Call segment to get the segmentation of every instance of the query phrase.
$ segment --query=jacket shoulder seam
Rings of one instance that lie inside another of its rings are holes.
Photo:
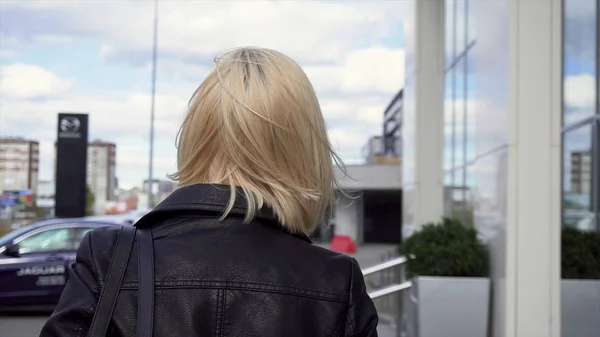
[[[321,291],[265,283],[249,282],[213,281],[188,279],[182,279],[170,281],[156,281],[155,285],[157,289],[192,288],[219,289],[260,291],[278,293],[285,293],[293,295],[302,295],[314,298],[338,302],[347,302],[347,295],[342,293],[333,293]],[[122,289],[137,289],[138,283],[136,281],[123,282]]]

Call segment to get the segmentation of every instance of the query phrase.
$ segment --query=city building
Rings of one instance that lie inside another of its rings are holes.
[[[179,185],[175,182],[170,180],[153,179],[151,188],[152,198],[152,205],[149,205],[148,188],[149,188],[148,179],[144,179],[141,190],[138,194],[138,205],[139,209],[152,209],[156,205],[161,202],[176,189]]]
[[[362,156],[366,164],[375,164],[396,163],[401,163],[401,158],[397,151],[392,150],[386,149],[386,143],[387,139],[382,136],[372,136],[368,141],[362,149]],[[398,148],[399,142],[397,140],[395,145],[394,143],[395,148]],[[400,138],[395,138],[398,140]]]
[[[53,180],[38,180],[38,189],[36,201],[36,207],[43,209],[44,217],[51,217],[54,215],[55,201],[55,184]]]
[[[356,245],[371,243],[383,243],[398,244],[401,240],[401,228],[399,224],[401,217],[402,206],[401,177],[401,163],[384,163],[380,164],[368,163],[360,165],[347,165],[344,170],[336,167],[336,175],[344,192],[337,195],[337,202],[332,212],[332,218],[330,222],[334,227],[335,236],[349,236]]]
[[[87,165],[87,183],[91,191],[94,195],[95,204],[94,209],[95,214],[106,214],[106,203],[109,201],[114,201],[116,198],[115,190],[116,192],[116,144],[97,140],[88,144]]]
[[[570,193],[587,195],[591,195],[592,191],[591,189],[592,185],[592,159],[590,151],[572,151],[570,154]]]
[[[37,192],[39,165],[39,143],[36,141],[17,138],[2,137],[0,140],[0,192],[7,190],[29,190],[36,194]]]
[[[403,236],[408,237],[428,222],[436,222],[446,215],[470,220],[490,248],[491,276],[490,335],[494,337],[522,337],[599,336],[600,287],[577,299],[577,310],[564,296],[566,289],[561,278],[561,233],[565,226],[597,231],[600,227],[600,145],[600,75],[600,0],[531,1],[527,0],[410,0],[403,3],[407,11],[404,24],[406,60],[406,81],[403,94],[402,152]]]
[[[384,152],[387,156],[397,157],[401,156],[402,145],[401,141],[403,114],[403,89],[401,89],[392,100],[384,111],[383,134]]]
[[[402,161],[402,145],[401,139],[403,111],[403,90],[399,90],[385,109],[381,135],[370,137],[362,150],[363,163],[359,165],[347,165],[344,170],[337,168],[336,175],[339,179],[340,184],[346,193],[339,193],[337,203],[331,214],[330,224],[334,226],[334,235],[342,235],[350,237],[355,244],[381,243],[394,244],[400,243],[402,236],[399,221],[402,217],[401,165]],[[314,236],[329,239],[330,235],[317,232]]]

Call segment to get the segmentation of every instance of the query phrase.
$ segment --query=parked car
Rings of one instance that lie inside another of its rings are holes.
[[[86,219],[95,221],[110,222],[117,222],[123,224],[134,224],[145,215],[150,212],[148,210],[134,210],[121,214],[99,215],[85,217]]]
[[[59,299],[68,276],[66,272],[67,266],[74,261],[79,244],[85,234],[95,228],[109,226],[117,226],[121,224],[114,222],[84,219],[54,219],[37,222],[24,227],[0,237],[0,311],[40,311],[53,310]]]

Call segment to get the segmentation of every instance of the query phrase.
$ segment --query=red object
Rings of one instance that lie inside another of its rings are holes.
[[[353,254],[357,252],[357,248],[355,243],[351,237],[347,235],[334,235],[330,245],[330,249],[337,252],[349,254]]]

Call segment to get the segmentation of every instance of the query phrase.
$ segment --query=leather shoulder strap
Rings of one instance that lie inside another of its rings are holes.
[[[153,337],[154,313],[154,299],[155,293],[154,288],[155,284],[154,271],[154,254],[153,239],[151,229],[147,228],[141,228],[137,230],[138,234],[138,271],[139,275],[138,310],[137,335],[140,337]]]
[[[115,247],[109,268],[90,328],[88,337],[105,337],[113,314],[116,302],[130,256],[136,233],[136,229],[128,226],[122,226],[119,232]]]

